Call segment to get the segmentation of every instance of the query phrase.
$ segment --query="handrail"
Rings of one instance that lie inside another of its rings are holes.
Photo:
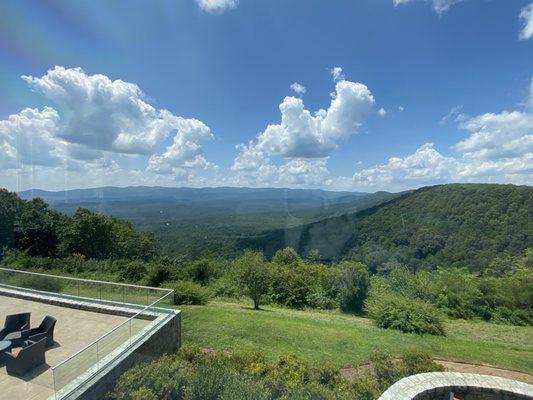
[[[15,269],[6,268],[0,267],[0,271],[4,271],[21,273],[33,275],[41,276],[49,278],[52,277],[60,279],[76,281],[105,284],[117,286],[123,286],[135,288],[162,291],[169,293],[173,290],[172,289],[160,288],[156,288],[147,286],[137,285],[122,283],[103,281],[81,278],[69,277],[58,275],[53,275]]]
[[[111,334],[123,326],[130,322],[136,317],[145,311],[149,308],[153,306],[173,293],[173,289],[171,291],[143,309],[126,320],[111,330],[84,347],[64,360],[55,365],[56,366],[51,367],[52,371],[56,369],[76,356],[97,343],[98,342]]]

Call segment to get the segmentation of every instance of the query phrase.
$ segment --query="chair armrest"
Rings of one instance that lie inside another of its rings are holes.
[[[36,342],[42,339],[47,338],[47,334],[45,333],[38,333],[28,337],[28,341],[35,342]]]

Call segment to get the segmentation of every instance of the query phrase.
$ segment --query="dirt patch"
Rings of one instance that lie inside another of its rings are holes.
[[[485,364],[474,364],[450,361],[445,360],[435,359],[435,362],[445,367],[447,371],[455,372],[472,373],[487,375],[497,376],[517,380],[531,384],[533,384],[533,375],[527,373],[505,369],[496,366]]]
[[[438,359],[434,359],[433,361],[443,366],[448,371],[453,372],[472,373],[502,377],[516,380],[528,383],[533,385],[533,375],[523,372],[511,370],[487,364],[476,364],[452,361]],[[357,376],[359,376],[370,370],[370,364],[363,364],[356,367],[347,367],[341,368],[340,372],[342,376],[348,379],[352,379]]]

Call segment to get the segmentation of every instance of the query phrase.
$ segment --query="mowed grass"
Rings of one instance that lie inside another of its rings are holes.
[[[183,344],[191,344],[203,347],[234,352],[260,350],[272,359],[284,354],[293,353],[313,362],[328,361],[338,366],[355,366],[366,362],[374,350],[382,350],[397,354],[413,349],[425,351],[437,358],[459,361],[488,364],[533,373],[533,328],[491,324],[477,321],[450,320],[446,325],[447,336],[441,337],[426,335],[406,334],[396,331],[374,327],[371,320],[334,311],[300,311],[268,306],[259,311],[252,310],[248,304],[222,301],[215,301],[206,306],[178,306],[182,311],[182,326]]]

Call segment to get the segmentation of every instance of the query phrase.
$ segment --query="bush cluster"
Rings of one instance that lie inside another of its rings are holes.
[[[369,314],[374,320],[379,327],[389,329],[396,329],[406,333],[441,335],[445,334],[443,321],[437,308],[430,304],[419,300],[403,298],[403,297],[391,295],[386,295],[380,298],[370,298],[367,304],[367,309]]]
[[[201,400],[235,400],[318,399],[329,400],[352,399],[369,400],[374,399],[391,384],[404,376],[416,373],[443,370],[440,366],[434,363],[428,355],[421,353],[407,353],[399,357],[383,353],[375,353],[369,365],[360,369],[355,376],[348,379],[341,374],[339,368],[323,363],[319,365],[312,364],[294,355],[289,354],[282,356],[276,361],[268,361],[265,355],[259,352],[229,354],[224,352],[205,352],[197,348],[186,347],[175,355],[165,356],[149,364],[137,366],[122,375],[110,397],[116,400],[158,399]]]

